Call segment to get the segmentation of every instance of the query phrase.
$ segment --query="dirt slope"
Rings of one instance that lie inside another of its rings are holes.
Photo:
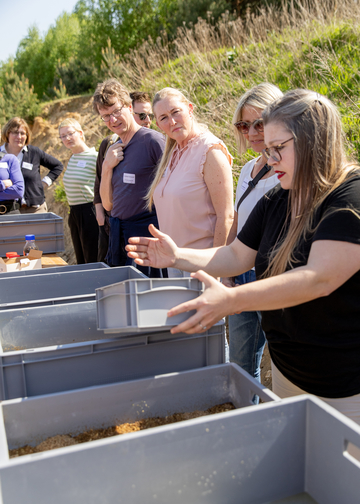
[[[70,151],[64,147],[58,136],[58,126],[65,118],[75,118],[82,126],[84,131],[87,144],[91,147],[93,146],[98,147],[103,137],[107,135],[107,130],[106,126],[102,124],[99,118],[92,110],[92,97],[85,97],[71,98],[54,102],[44,107],[42,117],[36,117],[33,125],[31,125],[32,133],[32,144],[40,148],[49,154],[61,160],[65,167],[71,155]],[[46,199],[49,210],[60,216],[64,219],[65,241],[65,253],[60,255],[70,264],[76,264],[74,252],[71,240],[70,233],[67,223],[68,207],[56,202],[54,198],[54,193],[55,183],[46,191]],[[58,180],[63,179],[61,174]],[[48,172],[44,169],[44,175]]]

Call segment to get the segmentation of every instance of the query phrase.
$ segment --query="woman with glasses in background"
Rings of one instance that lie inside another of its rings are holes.
[[[18,117],[14,117],[3,127],[2,134],[2,140],[4,143],[0,148],[0,150],[16,156],[19,162],[25,184],[25,191],[23,197],[19,201],[21,213],[29,213],[48,212],[45,200],[45,190],[54,182],[63,170],[63,166],[60,161],[37,147],[30,145],[31,135],[29,127],[25,120]],[[50,171],[41,180],[40,170],[40,165],[46,168]]]
[[[258,200],[279,183],[278,178],[274,171],[273,167],[267,164],[267,158],[262,152],[265,147],[264,138],[264,128],[261,114],[268,105],[283,95],[279,88],[269,83],[261,83],[248,91],[241,97],[233,117],[233,128],[240,156],[244,154],[248,148],[252,149],[258,156],[246,163],[241,170],[237,186],[234,213],[234,222],[228,240],[229,244],[233,241],[241,230]],[[259,311],[244,312],[229,316],[229,323],[230,361],[236,363],[261,382],[260,369],[261,360],[266,341],[261,325],[261,315]],[[229,287],[245,284],[256,280],[255,268],[233,278],[223,279],[223,283]]]
[[[314,394],[355,421],[360,425],[360,316],[360,166],[346,157],[340,116],[335,106],[326,98],[312,91],[294,90],[268,106],[263,113],[264,127],[265,155],[281,183],[259,200],[236,239],[229,246],[203,250],[179,249],[171,239],[152,227],[153,238],[133,238],[127,248],[129,256],[135,258],[136,263],[161,267],[174,266],[188,271],[205,270],[195,272],[194,277],[204,282],[206,287],[204,294],[169,311],[169,316],[193,310],[197,312],[170,332],[174,334],[179,332],[196,333],[211,326],[226,315],[236,312],[261,310],[263,328],[267,337],[272,363],[272,386],[274,393],[283,398],[304,393]],[[257,281],[230,289],[216,281],[211,277],[232,276],[247,271],[255,265]]]
[[[94,187],[96,172],[97,153],[94,147],[90,148],[86,145],[84,133],[79,123],[74,119],[69,118],[64,120],[59,126],[59,136],[66,148],[71,150],[72,154],[68,162],[63,181],[67,199],[70,207],[70,211],[68,221],[77,262],[79,264],[97,262],[98,250],[98,236],[99,230],[93,203],[94,195]]]

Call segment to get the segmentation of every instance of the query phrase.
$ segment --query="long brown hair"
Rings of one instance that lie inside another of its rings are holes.
[[[269,264],[264,277],[274,276],[283,273],[289,266],[293,267],[296,262],[294,252],[300,241],[314,231],[313,220],[316,211],[325,198],[347,179],[351,173],[359,170],[359,166],[346,158],[344,147],[344,139],[340,116],[334,104],[325,97],[312,91],[297,89],[286,93],[283,97],[269,105],[263,112],[264,125],[271,123],[277,123],[287,129],[294,139],[295,161],[293,181],[289,194],[287,220],[289,227],[285,237],[279,240],[271,252]]]

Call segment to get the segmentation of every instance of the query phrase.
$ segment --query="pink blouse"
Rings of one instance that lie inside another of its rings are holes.
[[[154,192],[154,201],[158,218],[160,230],[170,236],[178,246],[199,249],[212,247],[216,222],[216,214],[211,199],[209,191],[204,180],[203,168],[207,153],[214,148],[219,148],[225,153],[229,161],[229,167],[231,171],[232,158],[223,142],[211,133],[206,131],[191,139],[185,147],[181,149],[176,145],[169,163],[161,180]]]

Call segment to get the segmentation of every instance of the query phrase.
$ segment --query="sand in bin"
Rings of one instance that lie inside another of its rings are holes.
[[[114,436],[138,431],[191,419],[223,412],[234,410],[235,406],[231,402],[214,406],[204,411],[199,410],[190,412],[178,413],[164,417],[152,417],[129,423],[125,423],[118,425],[102,429],[91,429],[75,436],[70,434],[64,435],[58,435],[48,438],[35,447],[26,445],[17,449],[9,450],[9,454],[10,458],[31,454],[63,447],[87,442]]]

